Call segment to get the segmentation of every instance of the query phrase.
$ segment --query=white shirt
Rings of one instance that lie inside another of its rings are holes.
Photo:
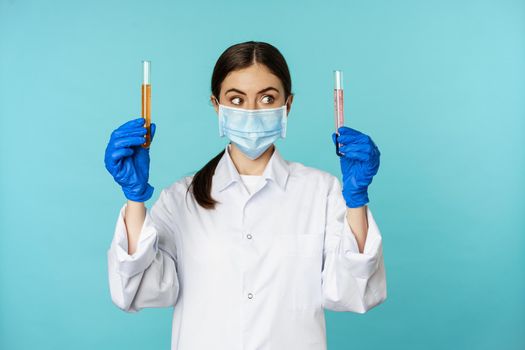
[[[186,176],[161,191],[158,199],[146,213],[136,252],[131,256],[127,254],[127,235],[124,219],[125,204],[120,210],[112,243],[108,251],[108,274],[112,301],[123,310],[133,313],[148,307],[173,307],[172,349],[183,350],[213,349],[218,350],[326,350],[326,329],[323,309],[363,313],[384,301],[387,296],[381,234],[367,205],[367,214],[369,227],[364,252],[359,254],[357,243],[346,218],[346,208],[338,178],[327,172],[283,159],[276,147],[265,169],[261,181],[250,194],[242,184],[241,179],[230,157],[227,145],[213,177],[211,195],[220,202],[213,211],[202,208],[186,190],[193,176]],[[356,330],[352,336],[360,336]]]
[[[259,182],[263,179],[262,175],[246,175],[240,174],[241,179],[246,187],[247,187],[247,189],[250,194],[255,192]]]

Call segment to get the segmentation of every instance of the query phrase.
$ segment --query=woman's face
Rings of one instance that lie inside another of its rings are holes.
[[[285,94],[283,86],[279,78],[275,75],[264,65],[260,64],[253,64],[250,67],[230,72],[223,81],[221,85],[219,99],[220,103],[226,106],[248,109],[275,108],[285,105]],[[289,113],[293,99],[293,95],[288,96],[287,112]],[[212,94],[211,100],[214,105],[215,110],[218,114],[218,104]]]

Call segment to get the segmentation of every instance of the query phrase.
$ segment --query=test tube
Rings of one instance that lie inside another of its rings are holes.
[[[145,127],[147,128],[146,139],[145,143],[141,145],[144,148],[149,148],[151,141],[151,94],[150,71],[150,61],[143,61],[143,72],[142,95],[142,116],[145,120]]]
[[[334,107],[335,131],[337,136],[339,136],[338,129],[344,125],[344,110],[343,87],[343,72],[340,70],[334,70]],[[339,148],[340,144],[336,141],[336,154],[341,157],[343,154],[339,152]]]

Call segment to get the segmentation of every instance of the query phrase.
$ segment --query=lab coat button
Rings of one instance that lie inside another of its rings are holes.
[[[252,293],[248,293],[248,298],[251,299],[253,298],[253,294]]]
[[[246,236],[248,239],[252,239],[252,235],[251,234],[247,234]]]

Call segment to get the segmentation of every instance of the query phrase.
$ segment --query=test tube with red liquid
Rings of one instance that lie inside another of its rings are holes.
[[[339,151],[340,144],[337,142],[337,138],[339,135],[338,129],[344,125],[344,111],[343,88],[343,72],[339,70],[334,70],[334,112],[336,139],[336,155],[340,156],[344,155]]]
[[[142,116],[145,120],[145,125],[147,132],[145,136],[146,140],[144,144],[142,144],[142,148],[149,148],[151,141],[151,93],[150,70],[150,61],[143,61],[143,72],[142,95]]]

